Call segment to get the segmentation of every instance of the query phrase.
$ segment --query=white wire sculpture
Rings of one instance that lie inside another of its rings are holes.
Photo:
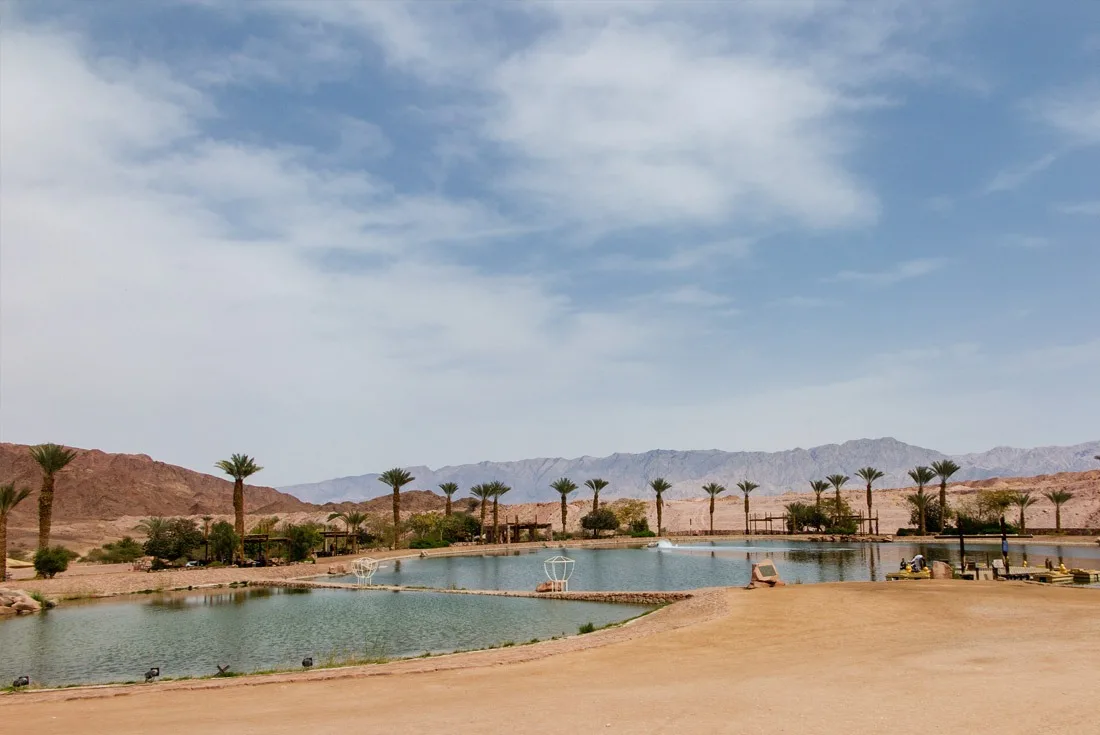
[[[568,591],[568,583],[574,569],[575,564],[575,560],[562,556],[556,556],[544,561],[544,570],[551,584],[552,591],[557,592]]]
[[[379,561],[368,557],[363,557],[354,560],[352,563],[352,569],[356,577],[359,586],[371,586],[373,576],[377,570],[379,565]]]

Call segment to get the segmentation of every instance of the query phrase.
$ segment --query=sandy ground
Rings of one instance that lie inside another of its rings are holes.
[[[232,732],[236,733],[445,732],[800,733],[974,733],[1075,735],[1096,733],[1095,693],[1100,685],[1100,592],[1016,583],[920,582],[795,586],[774,590],[717,590],[718,605],[704,606],[707,596],[673,606],[629,626],[570,640],[575,649],[543,657],[550,644],[332,672],[316,672],[292,683],[287,676],[128,687],[85,698],[90,692],[32,693],[0,697],[0,722],[31,723],[39,733]],[[696,605],[694,624],[683,626],[681,609]]]

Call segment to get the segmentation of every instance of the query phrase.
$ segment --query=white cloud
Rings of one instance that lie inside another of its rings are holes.
[[[1029,234],[1017,233],[1010,233],[1000,237],[999,242],[1002,246],[1025,249],[1039,249],[1049,247],[1051,242],[1048,237]]]
[[[1051,153],[1043,156],[1029,163],[1000,171],[988,183],[985,188],[986,193],[1009,191],[1016,189],[1035,176],[1049,168],[1058,158],[1057,154]]]
[[[929,275],[941,269],[951,261],[945,258],[924,258],[904,261],[889,269],[881,271],[860,271],[844,270],[825,280],[837,282],[858,282],[876,286],[888,286],[904,281]]]
[[[1061,203],[1054,206],[1054,210],[1064,214],[1094,216],[1100,216],[1100,200],[1094,201],[1087,201],[1068,203]]]
[[[1100,81],[1093,81],[1052,93],[1032,103],[1033,112],[1044,122],[1065,137],[1070,144],[1093,145],[1100,143]]]

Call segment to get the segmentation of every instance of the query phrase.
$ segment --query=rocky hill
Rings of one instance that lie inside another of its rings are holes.
[[[212,475],[197,472],[154,460],[147,455],[111,454],[96,450],[81,450],[75,460],[57,476],[55,496],[54,517],[56,522],[90,519],[104,520],[127,516],[224,514],[232,512],[232,482]],[[16,524],[36,516],[41,474],[26,445],[0,443],[0,482],[15,482],[18,487],[30,487],[33,493],[12,514]],[[269,487],[245,485],[246,508],[255,513],[282,513],[309,510],[315,508],[292,496]]]
[[[806,489],[807,481],[835,473],[853,475],[856,468],[872,465],[887,473],[878,485],[884,488],[909,486],[908,469],[950,457],[963,467],[953,481],[980,480],[996,477],[1025,477],[1092,470],[1099,466],[1093,455],[1100,454],[1100,441],[1071,446],[1024,449],[1000,447],[984,452],[954,456],[887,438],[854,440],[839,444],[777,452],[728,452],[716,450],[683,451],[655,450],[639,454],[616,454],[606,457],[531,459],[512,462],[490,462],[433,469],[421,466],[408,468],[417,480],[411,487],[434,488],[444,481],[455,481],[464,490],[474,484],[496,479],[513,486],[509,502],[535,502],[551,499],[550,481],[565,475],[580,484],[585,478],[600,477],[611,482],[600,497],[643,497],[648,480],[663,476],[674,485],[669,498],[697,497],[700,485],[713,481],[732,487],[739,479],[750,479],[761,485],[758,496]],[[317,503],[372,498],[387,492],[373,473],[281,488],[301,499]]]

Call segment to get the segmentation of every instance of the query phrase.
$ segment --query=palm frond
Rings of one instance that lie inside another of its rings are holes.
[[[380,474],[377,480],[389,486],[395,490],[400,490],[400,488],[416,480],[408,471],[402,468],[393,468]]]
[[[30,453],[35,462],[39,465],[44,474],[51,476],[65,467],[77,456],[77,451],[52,443],[46,443],[30,447]]]

